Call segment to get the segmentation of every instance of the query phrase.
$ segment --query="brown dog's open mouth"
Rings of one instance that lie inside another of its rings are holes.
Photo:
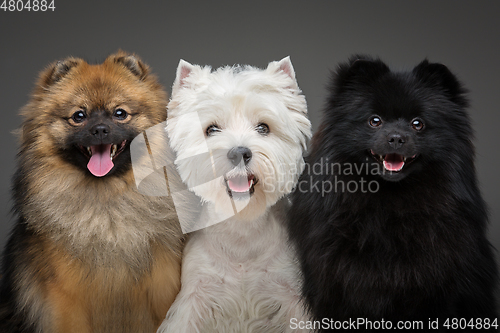
[[[83,154],[89,158],[89,161],[87,165],[88,170],[96,177],[102,177],[108,174],[114,165],[113,161],[125,148],[128,140],[124,140],[119,144],[104,144],[89,146],[77,146]]]
[[[410,157],[406,157],[403,155],[393,153],[382,155],[377,154],[372,150],[370,150],[370,153],[378,162],[382,164],[385,170],[392,172],[399,172],[403,169],[405,165],[407,165],[412,162],[417,158],[417,154]]]
[[[252,195],[255,190],[255,186],[258,182],[258,179],[252,174],[248,174],[250,175],[238,176],[224,179],[227,191],[230,197],[234,198],[239,196]]]

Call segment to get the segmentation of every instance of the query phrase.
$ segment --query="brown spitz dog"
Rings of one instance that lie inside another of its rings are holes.
[[[108,57],[102,64],[91,65],[79,58],[68,58],[53,64],[41,73],[29,103],[22,110],[23,121],[17,173],[14,178],[14,209],[18,219],[4,253],[1,291],[0,332],[88,332],[153,333],[164,318],[180,287],[180,261],[182,234],[172,202],[169,197],[152,197],[139,194],[135,185],[130,157],[130,141],[145,129],[166,120],[167,95],[147,67],[138,57],[120,51]]]

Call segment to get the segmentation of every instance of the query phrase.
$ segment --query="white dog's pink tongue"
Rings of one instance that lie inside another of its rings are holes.
[[[247,192],[251,188],[253,180],[249,180],[247,176],[243,176],[241,177],[237,177],[231,178],[227,180],[228,186],[232,192]]]
[[[384,158],[384,159],[383,163],[386,170],[391,171],[400,171],[403,167],[405,163],[404,162],[404,158],[402,155],[396,154],[387,154]]]
[[[112,169],[114,165],[111,158],[111,150],[112,144],[104,144],[100,145],[90,146],[92,155],[87,165],[88,170],[96,177],[100,177],[104,176]]]

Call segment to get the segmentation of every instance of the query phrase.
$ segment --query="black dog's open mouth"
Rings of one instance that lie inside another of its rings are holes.
[[[370,150],[370,154],[380,163],[382,164],[385,170],[393,172],[400,172],[404,167],[412,162],[417,158],[417,154],[410,157],[406,157],[406,156],[394,153],[387,154],[383,155],[376,154],[373,150]]]
[[[250,175],[233,177],[224,179],[227,191],[229,196],[233,198],[240,196],[245,196],[253,194],[255,190],[255,186],[258,182],[258,179],[252,174],[248,174]]]
[[[105,176],[113,168],[114,164],[113,162],[120,153],[126,148],[127,140],[123,140],[120,144],[102,144],[90,146],[86,146],[78,145],[78,149],[89,159],[87,166],[88,170],[95,176],[100,177]]]

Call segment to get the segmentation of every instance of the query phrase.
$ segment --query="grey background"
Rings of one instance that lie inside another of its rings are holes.
[[[120,48],[140,55],[160,78],[163,85],[170,90],[180,58],[199,64],[209,64],[215,67],[227,64],[250,64],[263,67],[269,62],[290,55],[301,87],[307,97],[310,115],[314,128],[318,126],[320,113],[326,94],[325,86],[330,70],[353,53],[366,53],[379,56],[395,69],[410,69],[427,56],[431,61],[444,63],[454,71],[470,90],[472,106],[470,110],[476,131],[477,167],[482,192],[489,205],[491,214],[490,238],[495,247],[500,249],[500,178],[497,173],[500,168],[498,145],[500,91],[500,19],[500,1],[284,1],[280,2],[232,1],[223,2],[209,1],[81,1],[55,0],[56,10],[52,12],[0,12],[0,92],[1,110],[0,131],[2,151],[0,167],[0,247],[4,245],[13,221],[10,211],[10,180],[13,173],[17,142],[12,131],[20,126],[19,108],[25,104],[38,72],[51,62],[70,55],[83,57],[89,61],[101,61],[109,54]]]

